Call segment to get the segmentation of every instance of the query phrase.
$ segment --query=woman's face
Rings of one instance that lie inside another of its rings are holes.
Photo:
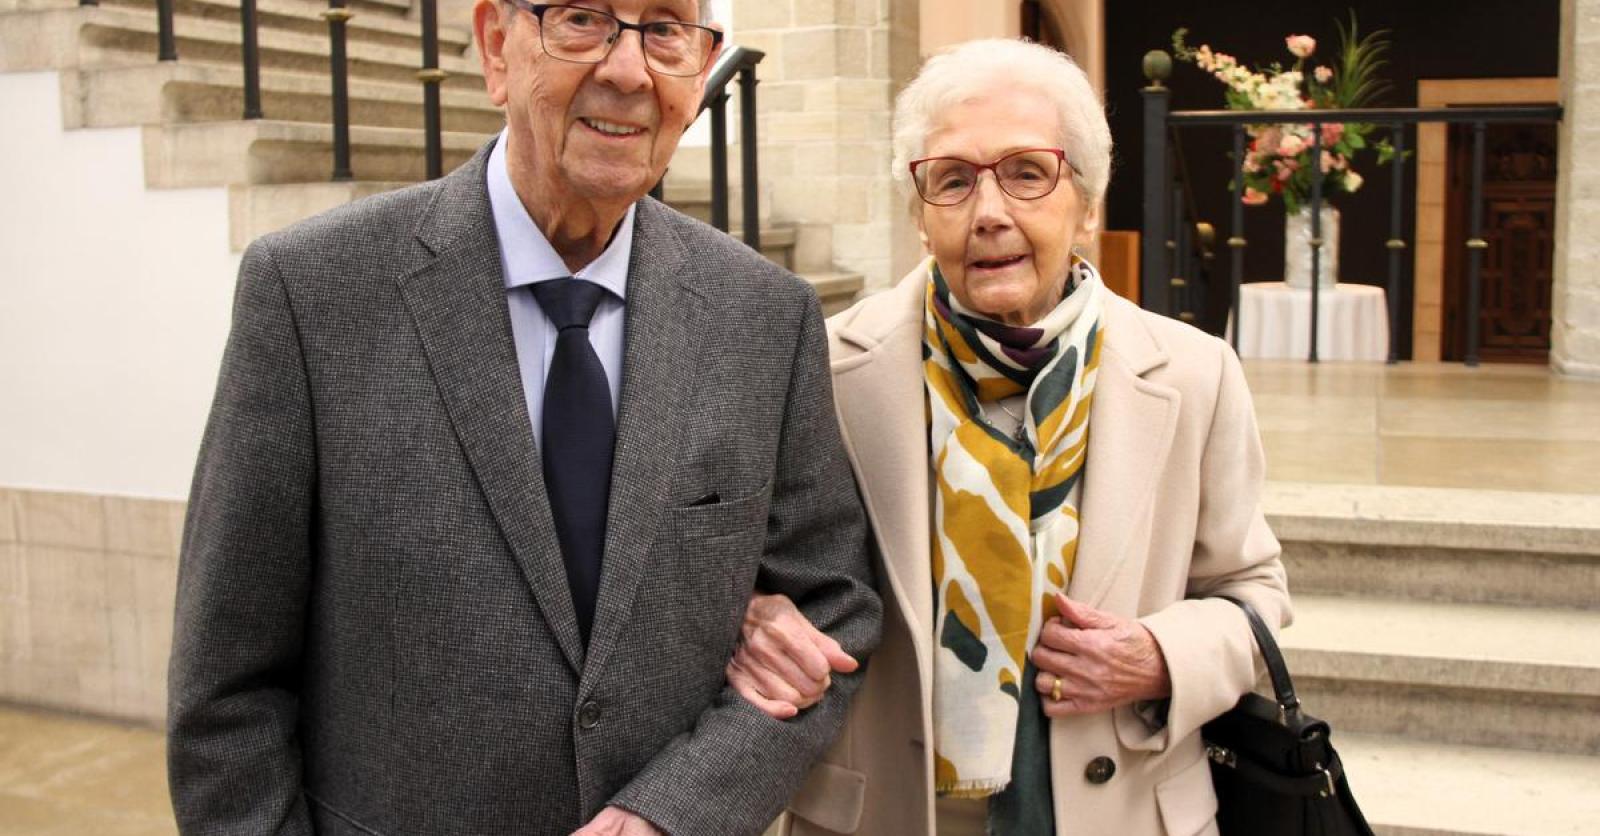
[[[919,201],[918,225],[926,248],[933,256],[957,300],[968,309],[1009,325],[1032,325],[1060,303],[1073,245],[1089,243],[1098,225],[1098,208],[1086,207],[1071,179],[1071,170],[1063,166],[1060,181],[1052,192],[1039,199],[1019,200],[1000,190],[992,171],[980,172],[974,192],[956,206],[936,206]],[[1059,123],[1055,103],[1039,92],[1014,88],[999,90],[979,100],[962,103],[941,113],[926,139],[924,157],[952,156],[983,165],[1019,149],[1060,147]]]

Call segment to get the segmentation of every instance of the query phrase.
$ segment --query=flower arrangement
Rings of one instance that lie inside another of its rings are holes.
[[[1301,110],[1366,107],[1390,89],[1378,75],[1390,45],[1386,29],[1360,37],[1353,12],[1348,28],[1336,21],[1342,41],[1335,62],[1309,65],[1318,45],[1310,35],[1289,35],[1284,42],[1295,63],[1285,69],[1279,62],[1251,69],[1234,57],[1203,44],[1193,49],[1184,42],[1188,30],[1180,27],[1171,37],[1177,59],[1194,64],[1226,85],[1226,107],[1235,110]],[[1274,195],[1281,197],[1286,211],[1292,215],[1309,202],[1312,188],[1313,124],[1307,123],[1249,125],[1247,131],[1249,142],[1243,163],[1244,191],[1240,199],[1247,205],[1264,205]],[[1366,123],[1322,123],[1320,167],[1324,194],[1357,191],[1364,181],[1351,163],[1366,150],[1375,151],[1379,165],[1389,162],[1396,152],[1387,138],[1372,139],[1378,126]]]

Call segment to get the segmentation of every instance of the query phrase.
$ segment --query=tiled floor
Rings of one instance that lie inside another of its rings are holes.
[[[153,836],[176,833],[166,786],[163,737],[159,732],[112,723],[0,705],[0,836]]]
[[[1250,361],[1245,364],[1267,453],[1269,480],[1600,494],[1600,382],[1560,378],[1541,366],[1486,366],[1472,369],[1452,364],[1395,365]]]

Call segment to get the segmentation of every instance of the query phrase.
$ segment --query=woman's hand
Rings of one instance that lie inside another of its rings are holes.
[[[1170,697],[1171,684],[1166,661],[1153,635],[1141,624],[1071,600],[1059,592],[1055,597],[1060,616],[1047,621],[1031,657],[1040,672],[1034,685],[1041,695],[1045,714],[1051,717],[1098,713],[1138,701]]]
[[[755,594],[749,603],[742,627],[742,642],[726,668],[726,679],[744,698],[775,719],[788,719],[818,702],[831,684],[831,672],[849,673],[856,670],[860,665],[830,637],[813,627],[788,597],[780,594],[769,595]]]

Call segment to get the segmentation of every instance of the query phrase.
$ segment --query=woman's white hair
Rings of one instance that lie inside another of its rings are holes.
[[[942,112],[960,103],[982,99],[1002,89],[1028,88],[1044,94],[1054,103],[1060,120],[1060,143],[1074,169],[1073,182],[1087,205],[1098,204],[1109,182],[1112,141],[1102,101],[1084,72],[1068,55],[1027,40],[997,38],[964,42],[929,59],[909,85],[897,96],[893,121],[893,178],[915,201],[915,189],[910,180],[909,163],[923,156],[927,135],[937,124]]]

